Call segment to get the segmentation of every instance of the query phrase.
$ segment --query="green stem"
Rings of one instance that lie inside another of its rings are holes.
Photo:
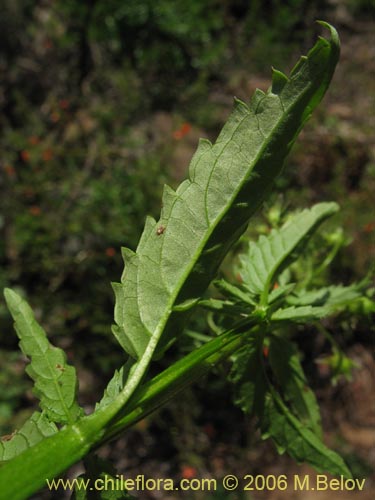
[[[125,430],[144,417],[163,405],[186,387],[206,374],[214,366],[219,363],[232,354],[244,344],[248,338],[247,333],[237,330],[230,330],[209,342],[180,360],[174,364],[145,384],[136,392],[126,406],[126,414],[110,426],[101,440],[98,444],[99,447],[104,443],[115,438]]]
[[[119,412],[118,398],[110,405],[66,427],[52,436],[43,440],[3,465],[0,469],[0,500],[24,500],[44,486],[46,486],[46,480],[61,476],[66,469],[84,457],[89,451],[98,447],[117,436],[130,426],[163,404],[188,385],[209,371],[213,366],[226,358],[242,346],[247,340],[248,326],[244,325],[234,330],[231,330],[212,340],[183,358],[137,390],[130,399],[126,408],[126,414]],[[114,421],[114,407],[122,416]]]

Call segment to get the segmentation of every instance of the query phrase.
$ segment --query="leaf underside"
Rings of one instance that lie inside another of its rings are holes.
[[[178,187],[177,192],[165,185],[163,197],[163,206],[159,222],[148,217],[136,253],[124,248],[125,269],[120,283],[113,284],[116,300],[114,334],[125,351],[135,359],[140,359],[147,349],[155,353],[154,357],[161,354],[180,332],[189,314],[189,309],[201,296],[216,273],[225,254],[246,228],[250,217],[267,195],[298,133],[326,92],[339,56],[339,41],[335,29],[323,23],[331,32],[331,40],[320,38],[306,57],[302,57],[288,77],[277,70],[273,70],[272,87],[265,93],[257,89],[249,104],[235,99],[235,108],[214,144],[202,139],[189,167],[189,178]]]

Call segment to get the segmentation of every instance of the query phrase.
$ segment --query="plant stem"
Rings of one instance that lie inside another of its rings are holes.
[[[249,333],[242,330],[231,330],[214,339],[175,363],[141,387],[133,396],[126,406],[126,414],[122,416],[109,427],[97,447],[115,438],[132,425],[164,404],[187,386],[203,376],[214,366],[228,357],[241,347],[249,338]]]

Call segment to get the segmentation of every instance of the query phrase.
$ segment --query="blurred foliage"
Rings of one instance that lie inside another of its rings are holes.
[[[375,14],[375,0],[349,0],[348,5],[348,6],[353,13],[362,16],[374,16]]]
[[[333,9],[330,1],[282,0],[162,0],[158,1],[90,0],[3,0],[0,21],[0,125],[2,132],[0,139],[0,287],[18,287],[29,299],[37,315],[54,341],[66,348],[77,364],[107,376],[122,363],[123,355],[109,334],[113,316],[113,299],[110,281],[118,279],[122,272],[121,245],[135,248],[147,213],[156,216],[160,211],[160,198],[163,182],[173,183],[181,174],[179,165],[172,166],[176,144],[198,126],[215,135],[223,119],[220,113],[228,104],[208,99],[208,95],[222,90],[235,68],[268,71],[270,65],[284,65],[296,44],[307,48],[315,34],[314,19],[327,17]],[[24,360],[15,351],[17,339],[11,332],[11,320],[2,300],[0,304],[1,358],[5,386],[13,377],[16,381],[0,407],[0,425],[8,432],[7,420],[15,409],[25,403],[22,398],[25,387],[21,375],[11,370]],[[356,14],[365,16],[374,10],[374,0],[348,1],[348,7]],[[279,190],[295,186],[295,177],[280,179]],[[161,112],[168,112],[169,126],[162,126],[154,117]]]

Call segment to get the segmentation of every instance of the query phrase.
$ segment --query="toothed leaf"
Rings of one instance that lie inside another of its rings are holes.
[[[262,294],[267,292],[279,273],[292,261],[297,258],[299,254],[303,249],[305,244],[319,225],[338,210],[338,205],[335,203],[320,203],[293,216],[279,229],[275,229],[267,236],[262,235],[256,243],[250,242],[247,253],[241,256],[241,262],[239,271],[241,276],[243,285],[248,289],[251,294]]]
[[[105,390],[102,398],[99,403],[96,404],[96,411],[105,407],[106,406],[117,397],[124,387],[132,366],[130,358],[127,363],[118,370],[116,370],[113,376],[107,386]]]
[[[8,307],[15,322],[15,329],[20,340],[19,344],[23,353],[30,358],[30,363],[25,370],[35,383],[33,392],[40,400],[40,407],[44,410],[51,421],[58,423],[72,423],[84,413],[76,401],[77,380],[74,367],[67,364],[64,351],[51,345],[44,330],[37,322],[31,309],[25,300],[12,290],[6,288],[4,293]]]
[[[31,416],[23,425],[20,429],[9,436],[4,437],[0,437],[0,462],[9,460],[36,444],[43,439],[56,433],[58,430],[55,424],[48,419],[44,413],[36,412],[31,415]]]
[[[222,300],[212,298],[208,299],[202,299],[199,303],[200,306],[206,309],[214,312],[218,312],[224,315],[228,315],[237,318],[241,315],[247,316],[248,312],[242,305],[237,305],[231,301],[227,300]]]
[[[270,320],[274,322],[284,321],[291,322],[304,322],[308,320],[319,319],[330,314],[331,311],[325,307],[320,307],[306,306],[296,307],[292,306],[284,309],[279,309],[272,314]]]
[[[214,284],[224,295],[230,298],[235,300],[240,301],[251,306],[256,306],[256,302],[251,297],[247,290],[243,291],[239,286],[233,285],[229,283],[226,280],[222,279],[220,280],[215,280]]]
[[[296,284],[294,283],[289,283],[285,285],[280,285],[273,289],[269,295],[268,300],[268,304],[273,304],[288,296],[288,295],[294,287],[295,289]]]
[[[313,290],[300,290],[294,294],[291,294],[287,299],[288,303],[295,306],[303,306],[308,304],[316,306],[321,306],[330,307],[333,309],[350,303],[363,295],[363,288],[360,283],[355,283],[349,286],[335,285]]]
[[[121,345],[133,358],[140,359],[146,351],[148,357],[160,355],[179,333],[190,312],[179,310],[178,305],[200,298],[215,275],[222,260],[232,245],[245,230],[250,217],[269,192],[298,133],[324,94],[331,79],[339,54],[339,43],[336,31],[330,26],[331,40],[320,39],[289,79],[274,71],[272,88],[265,94],[257,90],[249,105],[236,99],[234,110],[214,144],[202,139],[189,167],[189,178],[175,191],[168,187],[164,188],[162,212],[158,223],[148,219],[135,255],[125,255],[125,268],[121,283],[115,286],[116,301],[114,334]]]
[[[280,337],[272,336],[269,347],[269,353],[268,357],[271,368],[285,398],[292,406],[295,413],[299,418],[301,423],[305,425],[319,437],[322,436],[320,413],[319,408],[314,393],[309,387],[299,359],[298,351],[293,343]]]
[[[286,451],[297,463],[307,462],[320,472],[329,472],[334,475],[342,475],[348,478],[353,477],[343,460],[339,455],[325,446],[319,438],[292,414],[275,391],[271,390],[266,399],[265,410],[260,424],[263,438],[272,438],[280,455]]]

